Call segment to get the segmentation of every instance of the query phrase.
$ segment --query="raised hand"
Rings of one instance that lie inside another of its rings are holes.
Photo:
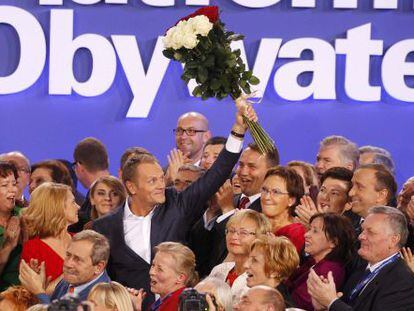
[[[402,257],[410,269],[414,272],[414,257],[410,248],[406,247],[403,247],[400,253]]]
[[[165,176],[167,184],[172,184],[177,177],[179,168],[185,164],[187,159],[180,150],[179,150],[175,148],[174,149],[170,151],[170,153],[167,157],[169,165]]]
[[[337,293],[335,284],[331,270],[328,272],[327,279],[322,276],[318,276],[314,270],[315,269],[310,269],[310,271],[307,282],[307,286],[308,292],[312,299],[312,303],[315,303],[314,307],[318,310],[325,308],[329,306],[331,302],[342,296],[342,293]]]
[[[233,190],[230,180],[227,180],[219,190],[216,194],[216,197],[217,203],[221,210],[223,214],[224,214],[234,209],[235,209],[233,202],[234,197]]]
[[[23,259],[20,264],[19,275],[19,279],[22,285],[34,295],[40,294],[46,292],[47,282],[45,271],[45,266],[44,262],[41,263],[39,273],[35,272]]]
[[[142,289],[136,290],[138,289],[130,288],[126,288],[129,294],[135,311],[141,311],[142,309],[142,303],[146,296],[146,292]]]
[[[310,196],[306,195],[300,199],[300,203],[301,204],[296,207],[295,211],[297,215],[297,220],[301,223],[307,227],[309,226],[309,222],[311,217],[315,214],[319,212],[320,212],[317,207],[314,203]]]
[[[248,128],[247,125],[244,120],[243,116],[250,120],[251,121],[257,122],[258,118],[255,111],[251,105],[251,103],[248,99],[252,96],[243,94],[238,98],[235,101],[236,106],[237,108],[236,121],[232,129],[233,130],[240,134],[244,134]]]

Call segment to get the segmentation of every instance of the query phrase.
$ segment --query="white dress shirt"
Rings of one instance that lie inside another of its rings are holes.
[[[77,295],[89,286],[103,275],[104,272],[103,272],[100,274],[95,278],[89,282],[81,285],[79,285],[75,287],[74,286],[74,291],[73,293]]]
[[[151,260],[151,242],[150,238],[151,232],[151,221],[154,211],[156,207],[146,216],[137,216],[132,213],[129,206],[128,200],[126,200],[124,211],[123,223],[124,231],[124,236],[126,244],[130,248],[148,263],[150,264]]]

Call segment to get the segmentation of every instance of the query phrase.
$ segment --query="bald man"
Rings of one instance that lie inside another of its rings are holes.
[[[208,125],[208,121],[206,117],[200,113],[194,112],[187,112],[179,117],[177,124],[177,128],[174,130],[176,143],[177,148],[189,159],[191,164],[199,165],[203,151],[203,146],[211,136]]]
[[[247,290],[245,294],[241,298],[239,303],[235,304],[233,310],[238,311],[285,311],[285,303],[282,295],[277,290],[267,286],[256,286]]]

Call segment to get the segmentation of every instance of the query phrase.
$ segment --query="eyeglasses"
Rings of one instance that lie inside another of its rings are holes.
[[[225,229],[225,234],[228,235],[232,235],[236,234],[240,237],[245,238],[251,235],[254,236],[257,234],[254,232],[249,231],[244,229],[239,230],[232,228],[229,229]]]
[[[186,129],[178,127],[179,128],[173,129],[173,131],[176,136],[182,136],[185,132],[187,135],[188,136],[194,136],[198,133],[203,133],[208,131],[206,130],[198,130],[191,128]]]
[[[265,187],[262,187],[261,189],[261,193],[263,196],[270,195],[272,197],[278,196],[281,195],[289,195],[289,193],[287,192],[283,192],[278,189],[269,189]]]
[[[31,172],[30,168],[24,167],[16,167],[17,171],[20,172],[30,174]]]
[[[79,162],[78,161],[74,161],[76,162],[71,163],[71,167],[74,171],[76,167]]]

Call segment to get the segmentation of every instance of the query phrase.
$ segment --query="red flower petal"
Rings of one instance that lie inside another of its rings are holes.
[[[197,11],[181,19],[180,20],[180,21],[189,19],[196,16],[203,15],[209,18],[210,22],[213,23],[217,22],[219,18],[219,10],[217,6],[207,6],[197,10]]]

